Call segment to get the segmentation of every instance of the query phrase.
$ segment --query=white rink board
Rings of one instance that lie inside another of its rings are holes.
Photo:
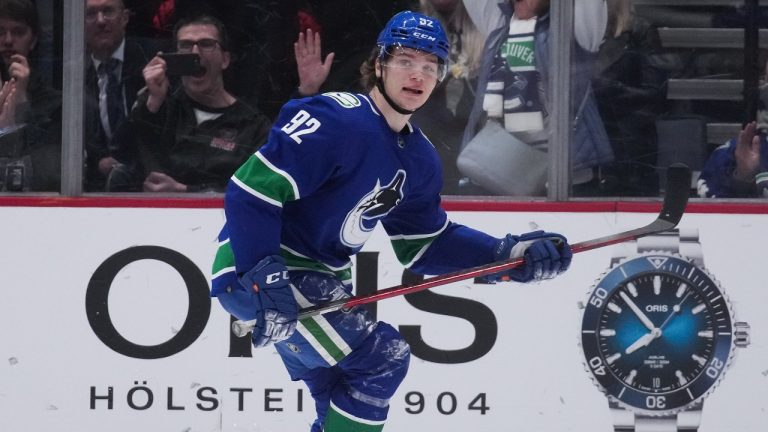
[[[159,246],[181,253],[207,276],[224,212],[216,209],[34,208],[0,207],[3,223],[0,227],[3,296],[0,302],[0,431],[112,432],[157,431],[189,432],[234,431],[265,432],[307,431],[314,416],[311,400],[301,383],[291,383],[273,348],[254,350],[252,358],[229,358],[228,316],[214,300],[209,317],[195,317],[206,324],[199,337],[181,352],[159,359],[137,359],[113,351],[95,335],[86,316],[86,290],[95,270],[110,256],[133,246]],[[611,431],[612,427],[605,398],[597,391],[583,367],[578,342],[581,315],[576,303],[583,301],[590,286],[609,264],[612,246],[575,255],[571,270],[559,279],[537,285],[500,284],[495,286],[460,283],[432,290],[437,293],[480,302],[493,312],[499,333],[490,351],[479,359],[457,364],[440,364],[413,357],[409,374],[393,400],[386,431],[405,431]],[[763,432],[768,421],[768,328],[765,247],[768,242],[768,215],[688,214],[680,226],[699,228],[708,269],[720,280],[736,308],[737,318],[752,325],[752,346],[740,352],[722,383],[705,402],[700,432]],[[142,259],[123,268],[112,283],[108,302],[109,314],[119,334],[137,345],[160,345],[172,338],[184,323],[190,301],[180,275],[164,262]],[[565,233],[573,243],[641,226],[653,220],[656,214],[452,212],[452,219],[500,236],[507,232],[529,232],[532,223],[543,229]],[[425,343],[440,350],[460,350],[475,341],[474,327],[464,319],[420,311],[400,297],[379,302],[378,318],[394,325],[420,325]],[[378,230],[363,251],[378,252],[378,288],[399,285],[402,272],[382,230]],[[483,393],[488,411],[469,409],[470,402]],[[414,402],[423,394],[423,410],[406,402],[406,394]],[[112,409],[107,397],[110,386]]]

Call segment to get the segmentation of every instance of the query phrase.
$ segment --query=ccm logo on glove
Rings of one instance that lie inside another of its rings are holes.
[[[288,271],[286,270],[287,271],[278,272],[270,274],[267,275],[265,279],[266,284],[269,285],[279,282],[283,280],[288,280]],[[256,287],[254,288],[258,290],[258,286],[254,286]]]

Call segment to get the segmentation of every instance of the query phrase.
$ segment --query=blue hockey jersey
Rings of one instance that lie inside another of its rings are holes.
[[[449,221],[440,204],[442,173],[439,158],[433,146],[420,130],[409,124],[400,132],[393,131],[371,99],[367,95],[346,93],[327,93],[313,97],[289,101],[282,109],[266,143],[231,178],[225,197],[226,222],[219,236],[219,247],[213,267],[213,295],[233,282],[233,278],[249,270],[267,255],[283,255],[290,270],[303,269],[335,273],[345,283],[351,281],[351,256],[359,252],[377,224],[381,224],[388,234],[400,263],[419,273],[439,274],[493,262],[493,249],[499,240],[486,234]]]
[[[736,167],[735,151],[737,143],[737,138],[733,138],[713,151],[703,166],[697,185],[699,197],[718,198],[749,198],[768,197],[768,141],[765,136],[760,135],[760,159],[758,171],[753,182],[744,182],[734,179],[733,174]]]

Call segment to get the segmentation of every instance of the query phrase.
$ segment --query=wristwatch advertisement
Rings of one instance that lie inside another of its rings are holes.
[[[584,309],[580,338],[585,366],[595,384],[607,397],[615,431],[655,432],[697,431],[704,400],[720,382],[733,361],[736,349],[749,345],[749,324],[735,320],[735,315],[728,298],[717,280],[705,269],[697,229],[677,230],[641,238],[618,248],[621,252],[612,259],[611,266],[600,278],[590,292]]]

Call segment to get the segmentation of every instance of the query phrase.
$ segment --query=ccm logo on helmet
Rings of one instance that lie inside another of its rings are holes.
[[[413,32],[413,37],[421,39],[427,39],[431,41],[435,41],[437,39],[433,36],[429,35],[419,32]]]
[[[283,272],[278,272],[267,275],[266,279],[266,283],[268,284],[272,284],[277,282],[281,280],[282,279],[288,279],[288,272],[286,271],[281,271]]]

